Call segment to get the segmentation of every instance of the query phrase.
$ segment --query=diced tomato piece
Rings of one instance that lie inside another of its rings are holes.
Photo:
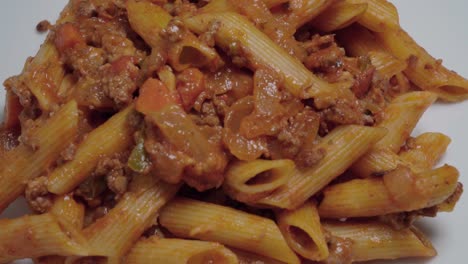
[[[169,105],[174,104],[180,104],[180,99],[177,94],[173,93],[159,80],[152,78],[148,78],[144,83],[140,89],[140,94],[136,102],[136,110],[142,113],[147,114],[151,112],[156,112]]]
[[[56,32],[55,41],[55,45],[59,51],[61,53],[73,47],[78,44],[84,44],[85,42],[84,38],[81,35],[79,31],[75,26],[70,23],[66,23],[64,24],[59,26]]]
[[[197,98],[205,89],[205,76],[201,71],[196,68],[190,68],[185,70],[180,74],[178,75],[176,88],[180,96],[183,106],[186,111],[190,110],[193,106]]]

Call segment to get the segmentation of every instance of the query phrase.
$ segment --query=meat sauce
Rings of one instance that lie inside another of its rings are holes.
[[[313,72],[329,82],[335,82],[347,79],[352,82],[352,94],[324,108],[318,108],[312,99],[305,100],[292,95],[284,87],[284,80],[273,71],[267,68],[251,72],[219,50],[225,66],[213,67],[188,68],[177,72],[168,65],[168,45],[163,45],[158,49],[149,47],[131,27],[127,18],[124,1],[73,0],[71,13],[77,15],[74,21],[50,26],[44,22],[39,30],[51,30],[50,35],[65,69],[65,76],[58,104],[74,97],[78,102],[82,117],[79,139],[63,153],[61,163],[72,159],[80,140],[90,131],[118,111],[133,103],[141,92],[142,84],[149,78],[157,77],[161,69],[166,68],[166,81],[174,80],[174,87],[170,91],[174,104],[181,109],[180,115],[167,113],[162,120],[139,116],[137,135],[143,140],[135,155],[142,155],[146,163],[144,172],[155,171],[154,176],[171,183],[183,182],[201,191],[218,187],[222,184],[225,167],[232,160],[251,160],[261,157],[272,159],[292,159],[300,167],[308,167],[318,163],[325,155],[324,150],[316,147],[318,140],[336,126],[344,124],[372,125],[389,96],[382,87],[389,86],[390,80],[384,80],[375,74],[375,70],[365,58],[349,58],[331,35],[313,35],[307,39],[285,39],[273,27],[284,30],[286,26],[279,24],[266,24],[269,34],[292,54],[298,57]],[[16,76],[5,81],[8,96],[6,128],[16,127],[21,130],[20,141],[34,148],[34,142],[28,141],[28,130],[51,113],[39,107],[36,99]],[[90,196],[84,195],[87,191],[77,191],[88,203],[99,199],[99,195],[110,194],[117,199],[127,190],[133,172],[125,160],[103,157],[92,178],[103,178],[107,191],[100,191]],[[33,209],[42,213],[47,206],[47,193],[42,191],[40,178],[30,183],[27,197]],[[172,15],[182,15],[196,11],[196,5],[185,1],[177,1],[173,4],[165,6]],[[199,150],[196,144],[175,142],[174,138],[183,137],[185,133],[195,134],[208,145],[205,150]],[[218,26],[214,24],[200,39],[212,47],[214,43],[213,36]],[[186,34],[178,35],[169,28],[161,33],[162,40],[170,42],[172,38],[183,38]],[[262,14],[256,22],[271,21],[265,12],[265,6],[259,4],[254,7]],[[10,148],[17,143],[7,140],[4,149]],[[177,24],[175,19],[169,25]],[[95,122],[97,115],[101,121]]]

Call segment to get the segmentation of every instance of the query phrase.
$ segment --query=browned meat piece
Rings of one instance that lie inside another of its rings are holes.
[[[399,230],[409,228],[415,221],[421,217],[435,217],[438,212],[437,206],[432,206],[434,207],[425,208],[413,211],[408,212],[404,212],[391,214],[379,216],[379,219],[383,222],[388,224],[394,229]]]
[[[352,247],[353,241],[350,239],[336,237],[330,234],[326,235],[327,242],[329,249],[329,257],[322,263],[329,264],[348,264],[352,263]]]
[[[105,176],[107,185],[109,189],[118,195],[123,195],[127,190],[128,182],[128,178],[125,172],[125,165],[120,159],[116,158],[105,158],[100,160],[95,170],[94,174],[97,176]]]
[[[44,213],[52,206],[53,202],[53,195],[47,191],[47,177],[42,176],[32,180],[27,183],[25,193],[25,197],[28,204],[33,211],[40,213]]]

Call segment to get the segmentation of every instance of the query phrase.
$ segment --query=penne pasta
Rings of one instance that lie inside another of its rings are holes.
[[[192,240],[172,239],[164,239],[152,237],[148,239],[139,241],[132,249],[125,259],[125,263],[130,264],[162,263],[169,264],[203,264],[207,263],[220,264],[235,264],[239,263],[235,254],[219,243]]]
[[[380,127],[384,127],[389,131],[375,146],[375,148],[387,148],[396,153],[401,147],[416,125],[422,115],[429,106],[436,100],[436,96],[432,93],[428,92],[411,92],[404,95],[399,96],[392,101],[385,110],[383,120],[377,125]]]
[[[36,27],[39,32],[50,32],[36,56],[27,60],[22,73],[6,80],[5,117],[0,130],[0,212],[11,218],[9,204],[22,195],[36,215],[0,221],[0,263],[9,263],[21,258],[44,264],[232,263],[249,264],[351,263],[379,259],[434,256],[436,251],[422,233],[412,225],[415,219],[453,210],[463,191],[458,169],[448,165],[433,168],[447,149],[451,139],[440,133],[423,133],[414,138],[410,136],[423,113],[437,98],[455,102],[468,98],[468,80],[445,68],[422,48],[400,27],[398,13],[392,2],[385,0],[71,0],[54,26],[43,20]]]
[[[52,214],[61,219],[61,221],[66,222],[78,229],[83,229],[83,223],[84,219],[85,209],[83,205],[75,201],[73,197],[69,195],[62,195],[64,196],[59,196],[55,198],[52,206],[48,212]]]
[[[420,118],[425,111],[436,99],[436,95],[429,92],[410,92],[394,99],[387,107],[384,111],[382,121],[377,124],[378,127],[386,128],[388,132],[380,141],[375,144],[370,152],[365,155],[350,168],[358,177],[369,177],[373,175],[378,175],[396,168],[399,163],[397,156],[391,153],[397,153],[412,131]]]
[[[357,179],[327,187],[323,192],[324,197],[319,207],[319,213],[321,217],[328,218],[367,217],[381,215],[398,212],[411,211],[436,205],[441,203],[453,194],[457,187],[458,171],[453,167],[446,165],[437,169],[415,174],[407,169],[398,169],[391,173],[387,174],[382,178],[377,178]]]
[[[371,30],[375,32],[381,32],[385,30],[397,28],[399,27],[399,18],[397,10],[393,4],[386,0],[346,0],[352,3],[357,4],[361,4],[365,3],[369,6],[363,16],[357,21],[362,25]]]
[[[329,253],[327,243],[323,232],[315,202],[310,201],[305,203],[300,207],[292,211],[284,210],[277,214],[277,219],[278,225],[289,246],[298,254],[307,259],[315,261],[321,261],[327,259]]]
[[[160,224],[174,234],[181,237],[190,238],[195,238],[203,240],[217,242],[230,246],[265,256],[288,263],[300,263],[299,259],[286,243],[280,231],[277,226],[272,220],[222,206],[183,198],[176,198],[163,208],[160,215]]]
[[[71,191],[89,176],[95,168],[100,158],[107,156],[126,150],[132,142],[132,134],[134,129],[128,124],[128,119],[133,111],[133,107],[129,106],[111,118],[92,132],[81,142],[73,160],[58,167],[50,174],[47,188],[51,193],[60,194],[65,194]],[[88,164],[85,166],[82,164]]]
[[[53,162],[60,157],[60,153],[73,141],[77,132],[78,120],[78,111],[76,102],[70,101],[31,133],[33,142],[36,146],[37,150],[32,150],[30,146],[22,144],[7,153],[2,161],[6,164],[0,172],[0,182],[3,182],[0,186],[0,212],[4,210],[7,206],[23,193],[27,181],[39,176],[46,171]]]
[[[50,255],[72,256],[76,255],[83,256],[88,254],[88,247],[85,239],[79,230],[65,222],[62,222],[52,214],[46,213],[46,214],[31,216],[25,216],[15,219],[0,219],[0,263],[7,263],[16,259],[29,258],[33,258]]]
[[[55,198],[53,204],[48,213],[52,214],[64,224],[69,225],[80,231],[83,227],[85,209],[83,205],[75,201],[72,196],[68,195],[64,195]],[[60,256],[44,256],[46,257],[41,257],[36,260],[35,259],[35,263],[44,264],[61,264],[65,263],[66,257]]]
[[[393,55],[387,51],[386,48],[381,45],[376,38],[373,33],[367,29],[358,25],[353,25],[337,32],[337,38],[343,45],[347,53],[351,55],[356,57],[361,56],[367,56],[371,52],[379,52],[387,54],[391,56]]]
[[[323,12],[335,2],[335,0],[292,0],[289,4],[289,9],[291,10],[286,19],[287,22],[291,24],[296,28],[300,27],[309,21],[313,19]]]
[[[451,141],[449,137],[441,133],[424,133],[413,139],[415,140],[410,140],[407,144],[408,149],[399,153],[399,158],[407,163],[411,164],[411,167],[414,172],[421,172],[425,170],[430,169],[436,164],[445,152],[447,148]]]
[[[360,19],[361,16],[365,14],[368,4],[366,3],[362,3],[354,4],[348,1],[338,1],[329,7],[321,13],[312,21],[312,25],[316,28],[320,30],[325,32],[329,32],[341,29],[348,26],[353,23]]]
[[[331,233],[332,236],[351,240],[352,245],[351,248],[352,261],[365,261],[379,259],[392,259],[408,257],[429,257],[437,254],[429,240],[415,227],[399,230],[393,230],[390,226],[377,222],[369,221],[367,222],[324,222],[324,229]]]
[[[184,20],[187,26],[196,33],[200,34],[208,30],[209,25],[215,21],[219,21],[220,25],[215,35],[215,40],[218,45],[233,55],[249,52],[247,57],[250,67],[256,69],[263,67],[270,67],[284,78],[286,89],[291,93],[302,98],[321,97],[333,100],[338,97],[338,94],[347,95],[343,87],[337,87],[322,80],[305,68],[300,61],[288,54],[271,40],[244,17],[232,12],[226,12],[222,13],[213,13],[201,14]]]
[[[126,9],[128,13],[128,20],[132,27],[151,47],[156,48],[160,48],[162,44],[162,40],[160,34],[162,29],[166,28],[172,18],[163,8],[159,6],[147,1],[142,1],[130,0],[126,2]]]
[[[223,189],[228,195],[237,200],[243,202],[253,202],[266,196],[287,182],[295,168],[294,162],[291,160],[262,160],[258,159],[250,162],[237,162],[232,164],[227,170],[225,174],[225,180],[223,184]]]
[[[454,72],[449,70],[442,65],[440,61],[436,60],[421,47],[401,28],[395,29],[376,34],[378,41],[384,46],[396,57],[401,60],[405,60],[409,63],[405,71],[406,76],[408,76],[409,80],[422,89],[436,93],[440,99],[448,101],[460,101],[468,98],[468,80]]]
[[[258,201],[259,204],[283,208],[292,209],[296,208],[327,185],[334,179],[341,174],[353,163],[377,142],[386,133],[385,129],[373,128],[351,125],[337,128],[320,141],[322,142],[316,148],[323,148],[325,155],[323,159],[316,165],[310,168],[306,168],[301,170],[297,170],[286,184],[268,196]]]
[[[390,78],[404,71],[408,64],[404,61],[396,59],[395,57],[388,53],[380,51],[372,51],[367,52],[372,64],[378,73],[384,78]]]
[[[168,47],[168,61],[175,70],[181,71],[190,67],[201,67],[205,66],[215,68],[222,66],[223,62],[219,55],[214,49],[198,39],[192,34],[188,32],[181,33],[180,39],[170,42],[174,43],[164,43],[165,39],[161,37],[166,27],[170,26],[171,15],[158,5],[148,2],[131,0],[126,3],[127,11],[129,15],[129,22],[140,36],[154,49],[159,49],[164,47]],[[183,31],[180,29],[176,26],[175,30]]]
[[[109,213],[84,229],[83,233],[90,245],[90,251],[92,256],[104,256],[110,259],[118,259],[125,255],[132,245],[155,220],[157,216],[159,209],[174,196],[178,189],[178,186],[169,185],[161,181],[156,181],[153,185],[145,186],[133,186],[134,190],[127,193]],[[145,179],[138,183],[149,183]],[[139,175],[139,177],[151,177],[151,175],[145,176]]]

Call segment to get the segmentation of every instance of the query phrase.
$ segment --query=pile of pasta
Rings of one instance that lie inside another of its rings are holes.
[[[7,96],[0,157],[0,212],[20,196],[24,196],[34,214],[0,221],[0,264],[27,257],[38,263],[345,263],[381,259],[436,256],[436,251],[422,232],[412,223],[419,218],[452,211],[462,192],[457,169],[447,164],[433,169],[451,141],[445,134],[428,132],[410,138],[413,129],[426,109],[436,100],[459,101],[468,98],[468,81],[445,67],[426,52],[400,27],[396,7],[384,0],[216,0],[209,1],[157,0],[71,0],[54,26],[42,21],[38,29],[51,31],[36,56],[27,60],[23,72],[5,81]]]

